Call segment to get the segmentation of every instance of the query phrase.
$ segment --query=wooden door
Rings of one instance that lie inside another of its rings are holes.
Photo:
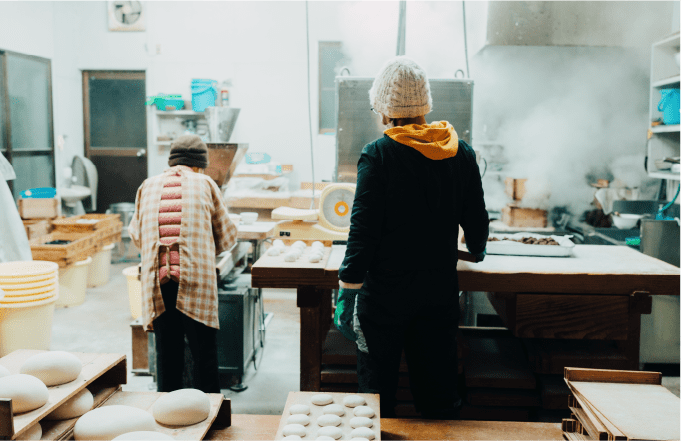
[[[147,177],[147,144],[145,73],[126,71],[83,71],[84,126],[85,154],[97,167],[99,178],[97,212],[104,212],[111,204],[123,202],[134,202],[137,189]]]

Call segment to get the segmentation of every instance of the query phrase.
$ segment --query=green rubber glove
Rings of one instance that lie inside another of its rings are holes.
[[[345,337],[352,341],[357,341],[357,336],[353,329],[353,316],[357,293],[361,290],[341,288],[338,297],[334,319],[334,324],[341,332]]]

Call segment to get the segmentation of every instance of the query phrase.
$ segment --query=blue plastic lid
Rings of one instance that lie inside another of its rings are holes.
[[[38,188],[28,189],[21,192],[20,195],[23,198],[54,198],[56,195],[56,189],[51,187],[42,187]]]

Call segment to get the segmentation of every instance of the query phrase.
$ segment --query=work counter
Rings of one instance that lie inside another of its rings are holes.
[[[382,418],[381,423],[381,440],[458,440],[462,439],[469,440],[563,440],[561,426],[557,423],[497,422],[475,421],[433,421],[410,419],[390,419]],[[281,415],[232,415],[231,426],[225,429],[209,431],[205,440],[274,440],[281,419]]]
[[[615,340],[626,355],[628,369],[639,370],[640,316],[651,312],[652,295],[679,295],[680,269],[625,246],[575,245],[573,257],[561,258],[488,255],[482,263],[458,262],[459,290],[488,292],[492,303],[513,333],[522,337]],[[301,317],[301,391],[322,391],[321,369],[322,345],[331,324],[331,290],[338,288],[338,270],[345,253],[345,247],[335,246],[318,265],[300,261],[289,263],[267,255],[260,258],[252,268],[252,286],[258,288],[296,288]]]

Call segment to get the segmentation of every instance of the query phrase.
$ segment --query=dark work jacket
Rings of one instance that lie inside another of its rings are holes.
[[[458,229],[460,224],[463,228],[469,251],[475,254],[485,249],[489,231],[489,220],[484,201],[481,178],[473,149],[465,142],[459,139],[457,156],[441,160],[431,160],[413,148],[399,143],[385,136],[365,146],[358,162],[357,186],[353,205],[347,250],[339,272],[339,279],[347,283],[365,283],[362,294],[371,295],[371,291],[392,285],[404,274],[423,271],[427,274],[441,274],[452,291],[458,291],[458,281],[456,277]]]

